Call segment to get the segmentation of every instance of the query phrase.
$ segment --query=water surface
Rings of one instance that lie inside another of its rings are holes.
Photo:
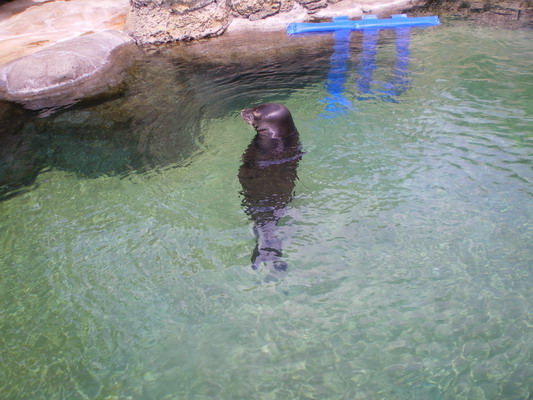
[[[191,68],[181,50],[162,50],[137,66],[122,92],[104,101],[82,104],[44,118],[31,115],[18,116],[9,135],[13,157],[3,163],[3,200],[0,204],[1,350],[0,394],[9,399],[529,399],[532,391],[532,212],[533,97],[531,33],[468,27],[459,23],[411,32],[406,91],[384,98],[381,90],[395,78],[395,37],[391,32],[379,33],[370,93],[359,93],[361,34],[352,34],[341,93],[347,101],[338,114],[327,114],[329,61],[333,51],[332,40],[302,49],[300,54],[274,54],[261,64],[206,63]],[[254,242],[251,224],[242,208],[237,170],[253,132],[237,116],[241,108],[265,101],[284,102],[293,113],[306,154],[300,161],[294,199],[280,225],[289,272],[277,282],[265,281],[266,269],[252,270],[249,264]]]

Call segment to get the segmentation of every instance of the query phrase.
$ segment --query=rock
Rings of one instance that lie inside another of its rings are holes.
[[[415,9],[439,14],[441,16],[450,16],[462,18],[486,25],[510,29],[533,29],[533,2],[530,0],[470,0],[466,1],[446,0],[426,0],[424,4]]]
[[[159,43],[177,40],[190,40],[221,35],[230,23],[230,8],[228,0],[132,0],[130,4],[130,11],[127,17],[125,31],[131,35],[137,42],[146,43]]]
[[[126,34],[112,30],[82,36],[53,45],[31,55],[17,59],[0,67],[0,97],[5,99],[23,104],[28,108],[33,109],[56,107],[72,103],[81,98],[99,93],[119,82],[120,71],[124,70],[129,58],[118,55],[128,47],[131,52],[133,41]]]
[[[316,19],[330,18],[334,16],[345,15],[353,17],[362,15],[362,7],[380,12],[390,10],[398,11],[406,6],[410,6],[423,0],[264,0],[131,0],[125,30],[139,43],[159,43],[182,40],[188,40],[221,35],[230,26],[233,31],[244,30],[266,31],[283,30],[289,22],[301,22]]]
[[[21,57],[29,55],[54,44],[91,33],[101,32],[109,29],[122,30],[129,7],[129,0],[100,0],[96,1],[78,0],[63,1],[59,0],[16,0],[4,4],[0,3],[0,65]]]
[[[319,9],[324,8],[328,6],[328,1],[326,0],[299,0],[298,2],[307,9],[310,14],[316,13]]]
[[[197,150],[202,139],[201,124],[204,108],[194,100],[193,89],[180,73],[167,73],[176,69],[172,60],[141,54],[129,71],[124,85],[127,89],[127,96],[121,95],[106,98],[94,97],[81,102],[77,107],[65,108],[44,118],[36,118],[34,114],[13,103],[0,103],[0,200],[26,190],[43,168],[66,171],[80,177],[91,178],[126,174],[132,171],[144,171],[181,162]],[[195,73],[199,69],[190,68]]]
[[[291,10],[293,6],[292,1],[288,0],[231,0],[231,7],[234,16],[239,17],[246,18],[252,21],[266,18],[281,12],[286,12]]]

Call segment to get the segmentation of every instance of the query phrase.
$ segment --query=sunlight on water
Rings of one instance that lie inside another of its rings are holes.
[[[200,120],[193,105],[169,107],[159,98],[145,99],[157,111],[139,116],[142,140],[126,147],[106,141],[84,142],[67,135],[83,112],[105,119],[105,110],[73,110],[46,122],[33,121],[29,131],[59,132],[29,189],[0,202],[2,297],[0,394],[5,399],[468,399],[530,399],[531,392],[532,213],[533,86],[531,82],[532,47],[529,32],[511,32],[467,27],[459,24],[411,33],[407,91],[384,98],[378,90],[394,78],[394,40],[378,42],[372,89],[363,99],[355,82],[360,79],[357,54],[352,48],[342,86],[344,110],[325,119],[327,63],[321,80],[305,82],[275,96],[255,93],[255,101],[282,101],[292,111],[305,152],[298,169],[295,197],[279,227],[289,268],[287,275],[277,282],[265,281],[266,269],[251,270],[249,260],[255,244],[250,222],[242,209],[238,171],[242,155],[254,133],[239,117],[241,100],[230,97],[225,113],[208,104]],[[184,108],[191,115],[184,139],[157,139],[157,132],[171,128]],[[104,159],[98,170],[72,166],[67,159],[115,155],[119,161],[110,167]],[[230,79],[220,87],[236,97],[239,82]],[[119,108],[121,99],[109,103]]]

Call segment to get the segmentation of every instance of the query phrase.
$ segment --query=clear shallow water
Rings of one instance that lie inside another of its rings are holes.
[[[531,33],[501,31],[453,25],[413,32],[410,47],[410,88],[390,102],[375,96],[360,102],[355,87],[360,36],[353,35],[344,96],[353,105],[343,115],[322,119],[329,52],[300,75],[277,67],[247,70],[239,77],[207,66],[203,80],[181,69],[174,55],[157,57],[136,72],[125,95],[101,104],[81,106],[50,117],[25,121],[20,133],[32,151],[20,159],[33,161],[30,184],[0,203],[2,298],[0,394],[6,399],[123,399],[529,399],[533,377],[531,319],[533,94]],[[242,209],[237,171],[252,134],[238,116],[239,108],[264,101],[281,101],[292,110],[306,153],[300,163],[295,197],[281,225],[289,271],[279,282],[264,282],[266,270],[254,271],[248,266],[254,243],[251,225]],[[389,82],[394,61],[394,37],[385,33],[378,44],[374,80]],[[189,88],[198,88],[186,101],[175,99]]]

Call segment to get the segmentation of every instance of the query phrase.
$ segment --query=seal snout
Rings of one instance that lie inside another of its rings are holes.
[[[240,113],[240,114],[242,118],[247,124],[252,125],[254,120],[252,112],[252,109],[248,108],[249,109],[243,109]]]

